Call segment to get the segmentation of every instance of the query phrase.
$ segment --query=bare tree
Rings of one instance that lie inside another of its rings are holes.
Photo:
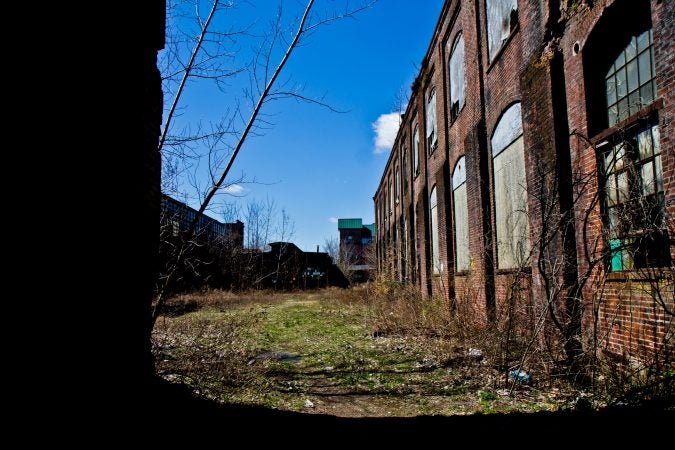
[[[231,183],[228,178],[233,163],[249,137],[264,132],[265,128],[271,125],[262,113],[264,106],[275,100],[294,98],[329,107],[324,101],[303,95],[301,90],[287,82],[279,82],[279,77],[294,51],[303,40],[321,27],[339,20],[352,17],[373,5],[374,1],[363,3],[353,8],[346,2],[343,10],[320,14],[313,10],[315,0],[309,0],[300,16],[288,27],[284,21],[283,2],[279,4],[277,13],[268,33],[262,37],[249,63],[242,67],[228,68],[227,60],[233,55],[226,44],[234,42],[236,37],[247,33],[247,29],[237,29],[223,30],[216,27],[221,12],[233,7],[232,3],[219,0],[212,0],[207,13],[203,13],[200,0],[194,2],[194,18],[197,32],[187,40],[194,43],[188,57],[164,66],[175,69],[165,74],[165,80],[180,80],[173,89],[167,89],[169,101],[158,149],[164,156],[168,147],[181,149],[176,154],[179,160],[197,148],[207,148],[208,182],[199,197],[200,205],[184,242],[190,242],[200,216],[206,211],[214,197]],[[200,126],[196,131],[189,128],[172,141],[170,131],[175,129],[175,121],[189,81],[199,78],[206,78],[214,81],[221,89],[229,77],[242,72],[249,76],[248,88],[244,90],[243,101],[236,100],[231,103],[231,110],[225,114],[223,119],[204,132],[204,128]],[[170,267],[159,285],[151,319],[151,327],[158,315],[165,298],[166,288],[171,282],[185,255],[185,251],[177,251],[175,255],[175,263]],[[167,59],[174,52],[178,54],[181,40],[177,38],[175,46],[173,40],[168,46]],[[180,170],[174,160],[168,166],[174,170]],[[245,100],[251,109],[246,110],[242,104]]]

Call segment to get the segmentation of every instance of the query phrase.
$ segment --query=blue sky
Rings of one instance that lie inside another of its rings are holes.
[[[342,20],[321,28],[294,52],[281,78],[303,86],[302,95],[322,99],[334,108],[346,112],[336,113],[320,106],[289,99],[269,104],[266,110],[273,125],[261,135],[247,140],[232,168],[230,178],[234,180],[244,173],[248,179],[254,179],[259,183],[246,183],[231,188],[238,196],[221,195],[207,214],[221,220],[222,203],[238,203],[242,206],[253,200],[273,199],[279,209],[284,209],[294,224],[294,232],[290,240],[304,250],[314,250],[328,238],[338,237],[337,218],[362,218],[366,224],[374,222],[373,197],[387,160],[398,122],[390,114],[397,109],[397,95],[402,88],[408,93],[427,48],[442,6],[443,0],[380,0],[372,8],[362,12],[354,19]],[[237,100],[248,80],[239,78],[220,91],[214,91],[212,83],[202,81],[188,84],[181,102],[183,108],[174,126],[181,127],[191,120],[213,121]],[[249,1],[220,18],[235,26],[253,23],[265,25],[276,9],[277,1]],[[320,13],[342,3],[338,0],[317,0],[315,10]],[[297,14],[302,2],[287,0],[284,6],[287,15]],[[250,48],[244,42],[237,47],[238,54],[245,55]],[[195,197],[188,194],[187,201],[197,207]],[[181,190],[189,191],[189,183],[184,183]]]

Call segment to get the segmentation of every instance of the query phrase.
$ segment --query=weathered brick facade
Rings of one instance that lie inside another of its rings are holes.
[[[675,161],[672,126],[674,77],[673,60],[673,3],[659,0],[541,1],[450,0],[445,3],[420,70],[375,198],[378,267],[400,280],[416,283],[424,293],[447,299],[459,314],[470,310],[481,321],[502,320],[516,301],[524,324],[531,327],[544,323],[536,333],[564,340],[566,349],[594,346],[626,360],[643,360],[655,355],[673,360],[673,285],[675,189]],[[630,160],[637,172],[624,173],[645,192],[655,189],[660,212],[655,222],[662,249],[639,247],[657,238],[643,230],[619,236],[609,212],[611,192],[603,187],[609,178],[605,151],[628,141],[640,143],[646,132],[653,136],[652,155],[660,148],[660,158]],[[453,174],[462,156],[465,166],[469,269],[457,270],[456,217],[464,217],[455,209]],[[510,247],[527,250],[517,264],[508,263],[505,224],[516,230],[517,214],[526,213],[528,236]],[[452,104],[461,79],[450,72],[450,60],[461,32],[464,55],[464,99]],[[427,139],[427,121],[430,93],[435,86],[436,144]],[[615,70],[618,121],[612,124],[608,74]],[[415,171],[414,132],[419,127],[419,174]],[[519,196],[494,187],[523,188],[523,206],[516,208]],[[513,136],[499,144],[508,117]],[[619,59],[624,54],[626,78],[619,80]],[[505,205],[514,211],[500,222]],[[524,161],[524,175],[517,171],[518,161]],[[656,94],[651,94],[649,81],[655,82]],[[647,64],[653,50],[652,69]],[[631,89],[632,75],[638,87]],[[647,187],[648,174],[655,177]]]

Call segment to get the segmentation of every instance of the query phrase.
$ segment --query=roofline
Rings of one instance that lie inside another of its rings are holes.
[[[411,107],[415,102],[412,101],[417,98],[417,92],[412,89],[412,85],[414,85],[420,74],[426,67],[429,59],[434,47],[433,44],[440,33],[441,24],[444,22],[453,0],[445,0],[442,9],[436,22],[435,28],[422,61],[420,69],[415,77],[415,80],[411,86],[411,96],[403,114],[405,119],[402,120],[393,145],[390,154],[375,192],[372,199],[375,200],[384,180],[392,161],[394,154],[393,149],[398,146],[400,139],[400,132],[401,128],[407,120]]]

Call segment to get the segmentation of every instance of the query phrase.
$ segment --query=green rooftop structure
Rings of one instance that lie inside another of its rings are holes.
[[[368,262],[368,257],[370,247],[376,234],[374,223],[364,225],[361,218],[343,218],[338,220],[338,229],[340,233],[340,256],[343,266],[348,270],[346,274],[353,281],[365,281],[369,279],[372,268]]]

